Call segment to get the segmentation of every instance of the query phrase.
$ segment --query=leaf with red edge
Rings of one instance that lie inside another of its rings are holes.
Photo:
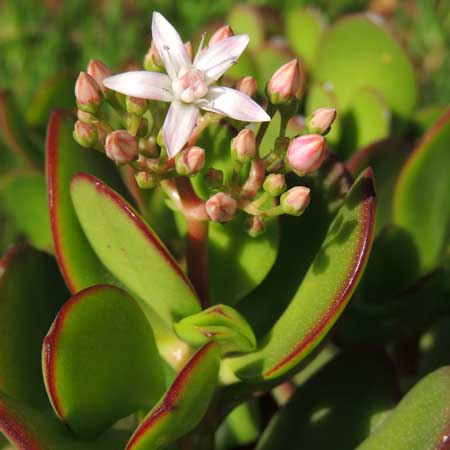
[[[39,252],[25,245],[19,245],[10,249],[0,261],[0,391],[13,397],[33,407],[46,410],[50,408],[47,397],[42,376],[40,352],[42,341],[56,314],[68,294],[54,260],[44,253]]]
[[[162,399],[150,412],[134,433],[125,450],[158,450],[174,442],[194,429],[202,419],[207,410],[216,388],[218,373],[220,365],[220,357],[218,348],[215,343],[209,343],[199,349],[178,375]]]
[[[375,214],[375,196],[372,171],[368,169],[355,181],[342,206],[330,226],[321,247],[288,307],[262,340],[258,352],[229,359],[227,363],[239,378],[248,381],[258,381],[276,379],[294,370],[298,365],[323,339],[343,311],[359,281],[365,267],[372,243]]]
[[[90,246],[80,226],[71,202],[70,193],[70,182],[72,177],[76,172],[85,171],[92,173],[114,186],[122,189],[123,185],[113,164],[103,155],[91,149],[86,149],[80,146],[73,140],[72,133],[75,120],[71,114],[61,110],[52,113],[47,130],[47,171],[50,215],[52,232],[57,258],[61,271],[69,288],[72,293],[96,284],[115,284],[113,277],[101,263]]]
[[[165,388],[165,381],[163,369],[150,325],[136,301],[125,292],[115,287],[103,285],[90,287],[80,292],[70,299],[62,308],[45,338],[43,348],[43,372],[48,394],[57,415],[78,435],[87,438],[96,437],[119,419],[139,410],[147,411],[158,401]]]

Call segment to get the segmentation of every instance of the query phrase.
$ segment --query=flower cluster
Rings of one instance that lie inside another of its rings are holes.
[[[188,208],[180,199],[180,186],[190,182],[188,177],[203,176],[211,192],[209,199],[203,201],[198,198],[190,185],[189,191],[196,201],[191,203],[197,219],[225,223],[233,219],[239,210],[247,213],[246,230],[253,238],[264,232],[264,219],[282,214],[301,215],[311,201],[309,187],[297,186],[287,189],[286,175],[290,172],[303,176],[318,169],[324,160],[327,152],[324,135],[328,132],[336,116],[336,110],[322,107],[304,120],[303,134],[291,139],[285,136],[286,124],[296,113],[301,93],[301,69],[297,60],[292,60],[277,70],[267,84],[266,110],[251,98],[257,91],[256,81],[250,75],[241,79],[231,87],[222,85],[223,74],[234,64],[245,49],[249,40],[248,35],[234,35],[229,26],[218,28],[204,48],[205,35],[194,58],[191,43],[184,43],[172,25],[159,13],[154,13],[152,24],[153,41],[144,59],[144,70],[131,71],[113,75],[111,70],[99,61],[90,61],[86,72],[80,73],[75,88],[79,119],[75,125],[74,137],[81,145],[103,152],[118,165],[129,165],[134,169],[137,185],[144,190],[160,185],[185,213]],[[224,174],[215,167],[205,167],[207,150],[196,145],[204,132],[212,124],[225,124],[226,120],[236,132],[230,143],[230,157],[234,162],[234,174],[225,180]],[[278,110],[282,119],[281,129],[272,149],[264,158],[260,154],[260,145],[273,114]]]

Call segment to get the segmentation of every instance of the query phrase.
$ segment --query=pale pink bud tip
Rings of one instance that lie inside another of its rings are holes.
[[[138,145],[135,138],[125,130],[117,130],[107,135],[105,146],[106,153],[109,158],[119,164],[125,164],[135,160],[138,154]]]
[[[188,176],[193,175],[197,173],[202,170],[205,164],[205,152],[201,147],[193,146],[179,153],[176,158],[176,169],[177,173],[184,176]]]
[[[263,185],[264,190],[274,197],[281,195],[285,191],[287,186],[284,174],[277,174],[273,173],[268,175]]]
[[[297,186],[292,188],[283,194],[280,199],[280,203],[284,213],[291,215],[297,216],[301,215],[308,206],[310,202],[310,189],[306,187],[301,186]]]
[[[108,77],[112,75],[111,69],[99,60],[93,59],[89,61],[87,68],[87,74],[94,78],[97,83],[103,91],[108,90],[103,85],[103,80]]]
[[[76,121],[74,128],[73,137],[80,145],[84,147],[89,148],[95,147],[98,141],[98,134],[95,126],[89,123],[81,121]]]
[[[332,108],[320,108],[313,112],[307,120],[307,125],[309,130],[314,133],[322,134],[326,134],[329,130],[336,118],[336,109]]]
[[[223,26],[216,30],[210,39],[208,45],[210,47],[215,44],[221,41],[230,37],[234,36],[234,33],[230,26],[226,25],[223,25]]]
[[[257,153],[256,148],[256,139],[253,131],[244,128],[244,129],[240,131],[236,137],[232,139],[231,144],[231,152],[233,159],[238,161],[244,163],[248,162],[256,157]]]
[[[78,106],[82,110],[86,112],[92,113],[96,113],[102,101],[102,95],[101,90],[94,78],[84,72],[80,72],[75,85],[75,94]]]
[[[252,237],[257,237],[264,233],[265,229],[265,224],[263,219],[257,216],[251,216],[246,220],[245,224],[245,228],[248,234]]]
[[[152,40],[151,46],[144,57],[143,65],[146,70],[151,71],[156,71],[158,72],[164,69],[164,65],[156,46]]]
[[[298,137],[292,140],[289,146],[287,154],[287,159],[288,163],[294,172],[301,176],[314,171],[318,169],[324,161],[326,154],[326,142],[324,137],[318,134],[311,134]]]
[[[215,222],[223,223],[232,220],[236,213],[237,207],[237,202],[230,196],[222,192],[220,192],[210,197],[205,205],[207,213],[211,220]]]
[[[247,76],[242,78],[236,83],[236,89],[250,97],[254,96],[256,94],[257,90],[257,83],[255,79],[251,76]]]
[[[184,46],[186,50],[190,60],[192,61],[193,59],[193,50],[192,43],[190,41],[186,41],[188,42],[185,42]]]
[[[267,91],[270,101],[274,104],[280,104],[289,102],[299,97],[301,86],[301,75],[300,66],[298,60],[294,59],[280,67],[274,74],[268,84]]]

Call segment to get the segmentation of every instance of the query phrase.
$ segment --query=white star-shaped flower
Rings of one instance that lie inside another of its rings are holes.
[[[145,71],[131,71],[109,77],[102,81],[105,87],[129,96],[171,102],[163,127],[163,135],[169,156],[174,157],[184,146],[191,135],[196,123],[200,109],[225,115],[237,120],[248,122],[261,122],[270,120],[268,114],[254,101],[248,96],[236,90],[214,84],[237,60],[247,46],[250,38],[246,35],[237,35],[222,40],[204,49],[200,47],[192,63],[179,35],[172,25],[159,13],[155,12],[153,16],[152,25],[153,40],[164,64],[167,74]]]

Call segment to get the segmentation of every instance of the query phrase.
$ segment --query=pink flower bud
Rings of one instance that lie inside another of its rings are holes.
[[[159,182],[158,176],[155,174],[143,171],[139,172],[138,171],[135,175],[136,182],[138,186],[142,189],[149,189],[153,188],[157,186]]]
[[[223,223],[228,222],[232,220],[236,213],[237,207],[237,202],[230,196],[222,192],[219,192],[208,199],[205,205],[207,213],[211,220],[215,222]]]
[[[327,134],[336,118],[336,109],[332,108],[320,108],[315,111],[307,118],[306,122],[309,131],[313,133],[317,133],[322,135]]]
[[[155,45],[153,40],[149,49],[144,57],[143,65],[146,70],[160,72],[164,70],[164,66],[163,62]]]
[[[136,159],[138,152],[138,145],[135,138],[125,130],[117,130],[107,135],[105,146],[106,154],[109,158],[119,164],[126,164]]]
[[[95,147],[98,141],[98,136],[96,128],[93,124],[81,121],[77,121],[74,127],[73,136],[76,142],[77,142],[82,146],[87,148],[91,148]]]
[[[301,176],[314,171],[320,167],[324,160],[326,155],[326,143],[325,138],[318,134],[310,134],[294,138],[290,143],[287,154],[287,162],[295,173]]]
[[[277,174],[273,173],[268,175],[263,185],[264,190],[270,194],[271,196],[276,197],[282,194],[286,189],[286,182],[284,174]]]
[[[193,146],[179,153],[176,158],[176,170],[179,175],[188,176],[194,175],[200,171],[204,167],[205,161],[205,151],[201,148],[197,146]]]
[[[108,77],[112,75],[111,69],[99,60],[93,59],[89,61],[87,68],[87,74],[94,78],[97,83],[100,87],[103,92],[107,91],[107,88],[103,86],[103,80]]]
[[[250,216],[245,222],[245,228],[247,232],[250,236],[254,238],[259,236],[264,233],[265,229],[265,225],[264,221],[261,217],[255,216]]]
[[[94,114],[98,111],[103,99],[101,90],[94,78],[84,72],[80,72],[75,85],[75,94],[77,102],[78,108],[86,112]]]
[[[242,78],[236,83],[236,84],[235,88],[239,91],[251,97],[256,94],[257,90],[257,83],[255,79],[251,76],[247,76]]]
[[[286,192],[280,197],[280,204],[282,208],[284,213],[295,216],[300,216],[308,206],[310,202],[310,189],[306,187],[301,186],[297,186],[290,189]]]
[[[223,25],[223,26],[217,29],[212,36],[209,41],[208,46],[210,47],[215,44],[221,41],[230,37],[234,36],[234,32],[233,31],[229,25]]]
[[[236,137],[232,139],[231,144],[231,154],[234,160],[244,163],[248,162],[256,157],[257,153],[256,148],[256,139],[253,131],[244,128],[244,129],[240,131]]]
[[[301,77],[300,66],[298,60],[294,59],[280,67],[273,75],[267,86],[267,93],[272,104],[286,104],[299,97],[301,85]]]
[[[126,109],[128,113],[133,114],[139,116],[141,116],[147,111],[148,107],[148,103],[147,99],[128,96],[126,98]]]

